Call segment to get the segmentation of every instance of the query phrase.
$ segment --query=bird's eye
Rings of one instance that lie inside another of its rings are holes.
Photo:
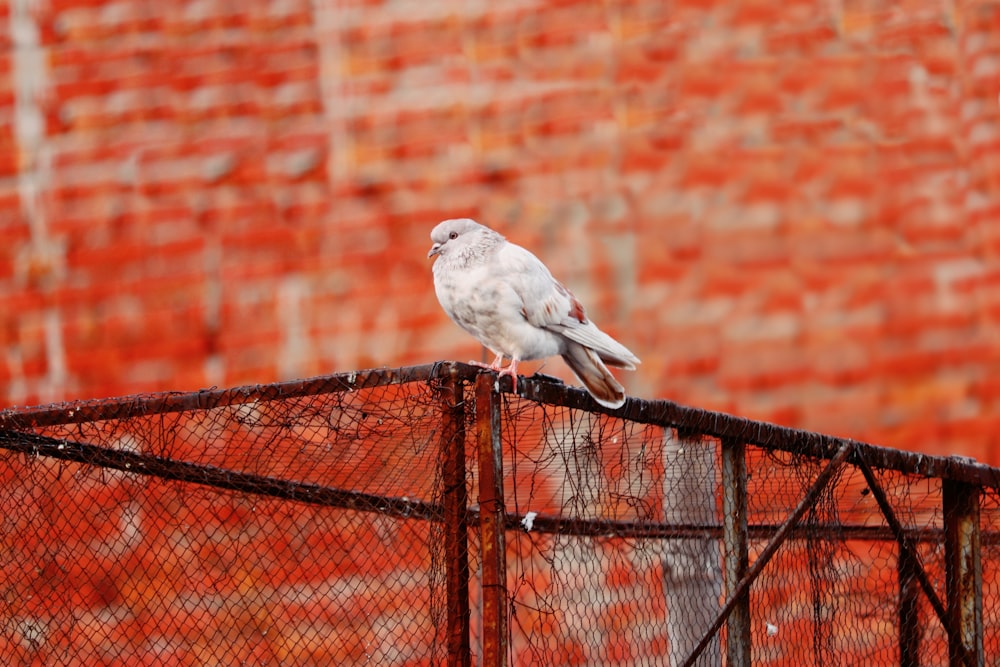
[[[457,238],[458,237],[458,233],[453,231],[449,235],[449,239],[453,240]]]

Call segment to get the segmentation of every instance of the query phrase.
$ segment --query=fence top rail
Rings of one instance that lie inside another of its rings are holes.
[[[943,478],[1000,489],[1000,470],[966,457],[929,455],[895,449],[682,405],[665,399],[648,400],[630,397],[622,408],[611,410],[598,405],[585,390],[568,386],[547,376],[537,375],[517,380],[521,396],[539,403],[611,415],[633,422],[675,429],[687,436],[708,436],[727,442],[739,442],[764,448],[826,459],[832,458],[843,445],[850,443],[854,450],[852,458],[863,458],[870,466],[928,477]],[[307,379],[222,389],[214,388],[188,392],[167,392],[65,402],[0,410],[0,429],[21,430],[44,426],[128,418],[183,411],[204,410],[226,406],[356,390],[396,384],[433,381],[449,376],[457,380],[472,380],[483,369],[458,362],[438,362],[415,366],[352,371]],[[501,387],[509,392],[510,382],[504,379]]]
[[[16,407],[0,410],[0,429],[10,429],[109,420],[195,410],[206,410],[225,406],[247,404],[307,396],[346,392],[394,384],[427,381],[444,375],[438,368],[444,364],[427,364],[418,366],[354,371],[298,380],[224,388],[212,388],[186,392],[165,392],[63,402],[29,407]]]

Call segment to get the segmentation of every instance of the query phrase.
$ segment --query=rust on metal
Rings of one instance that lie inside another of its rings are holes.
[[[945,574],[947,593],[947,607],[949,647],[949,667],[981,667],[984,663],[982,592],[982,572],[979,528],[980,512],[979,504],[981,491],[978,487],[945,479],[942,489],[945,532]]]
[[[443,455],[442,466],[442,484],[447,602],[447,639],[449,667],[469,667],[471,658],[470,640],[469,572],[468,555],[468,497],[466,485],[464,384],[454,372],[444,377],[438,391],[442,414],[442,426],[439,439],[439,448]]]
[[[475,384],[475,423],[478,454],[481,558],[482,562],[483,614],[483,667],[502,667],[506,664],[508,635],[506,574],[505,515],[500,424],[499,396],[494,390],[495,376],[484,372],[477,377]]]
[[[50,425],[89,422],[195,410],[204,410],[227,406],[333,393],[340,393],[389,385],[440,379],[451,373],[462,379],[471,379],[478,369],[464,364],[435,363],[418,366],[389,369],[360,370],[300,380],[222,389],[214,388],[190,392],[168,392],[66,402],[23,408],[0,410],[0,428],[25,428]]]

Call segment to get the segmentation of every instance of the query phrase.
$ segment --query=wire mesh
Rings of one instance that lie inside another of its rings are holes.
[[[83,442],[194,466],[193,479],[228,480],[235,488],[227,489],[20,453],[3,456],[0,513],[4,566],[0,572],[0,652],[6,664],[422,664],[444,656],[443,591],[440,522],[408,518],[404,508],[438,500],[441,405],[425,382],[150,414],[132,414],[126,402],[113,419],[36,427],[32,432],[61,441]],[[309,502],[319,489],[336,488],[350,507],[330,507]],[[298,502],[270,496],[276,480],[301,490]]]
[[[503,412],[507,505],[512,525],[507,540],[513,664],[666,664],[669,658],[680,664],[689,656],[736,584],[723,576],[722,440],[702,435],[674,419],[658,425],[557,405],[510,399]],[[925,665],[949,662],[947,628],[910,572],[901,571],[904,551],[861,469],[851,461],[837,469],[750,588],[750,645],[753,664],[904,664],[905,642]],[[754,562],[807,495],[829,459],[756,445],[745,448],[749,561]],[[922,570],[940,601],[946,597],[941,479],[889,469],[876,469],[875,482],[885,495],[913,555],[909,562]],[[725,627],[694,664],[728,664]],[[984,500],[982,528],[987,545],[996,541],[996,508]],[[984,564],[984,617],[991,617],[993,572]]]
[[[776,445],[769,427],[660,403],[634,402],[619,414],[597,409],[578,391],[525,378],[523,396],[499,394],[502,503],[490,503],[481,475],[480,406],[472,386],[477,370],[459,365],[434,365],[219,392],[113,399],[0,413],[0,656],[4,664],[350,664],[393,665],[485,664],[492,635],[504,632],[503,665],[740,664],[738,646],[746,646],[754,664],[943,664],[951,660],[948,622],[955,602],[946,530],[956,519],[945,514],[947,475],[1000,479],[993,470],[953,461],[894,462],[890,453],[850,442],[851,455],[834,465],[832,444],[811,433]],[[997,484],[971,484],[978,494],[983,655],[998,653],[1000,497]],[[745,534],[726,528],[724,494],[734,428],[741,436],[740,460],[745,466]],[[505,539],[504,553],[487,555],[483,537],[487,512],[498,511]],[[730,622],[722,611],[740,584],[748,587],[746,628]],[[506,607],[492,612],[483,581],[497,567]],[[727,577],[723,563],[743,539],[750,569]]]
[[[985,656],[993,656],[994,664],[1000,654],[1000,616],[997,612],[1000,608],[1000,542],[997,538],[1000,533],[1000,491],[996,488],[985,488],[982,498],[981,511],[983,538],[981,562],[982,562],[983,588],[982,602],[984,629],[983,635]]]

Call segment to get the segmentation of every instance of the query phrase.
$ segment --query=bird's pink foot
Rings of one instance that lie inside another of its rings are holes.
[[[486,364],[482,362],[471,360],[467,364],[493,371],[498,373],[498,378],[506,376],[510,376],[512,380],[513,392],[517,393],[517,361],[512,359],[510,364],[505,367],[502,365],[503,359],[503,355],[497,355],[492,364]]]
[[[510,364],[505,368],[499,371],[498,378],[505,376],[510,376],[512,381],[512,388],[514,393],[517,393],[517,359],[512,359]]]
[[[502,364],[503,358],[503,354],[498,354],[490,365],[482,362],[471,360],[467,363],[470,365],[494,371],[500,371],[504,368]]]

